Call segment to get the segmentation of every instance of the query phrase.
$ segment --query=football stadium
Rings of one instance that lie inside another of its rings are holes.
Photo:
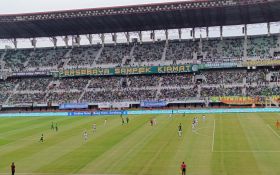
[[[280,175],[280,0],[191,0],[185,1],[112,6],[24,13],[0,14],[0,175],[178,175]]]

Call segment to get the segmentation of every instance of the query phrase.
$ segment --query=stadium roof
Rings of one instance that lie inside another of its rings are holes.
[[[166,3],[141,5],[102,8],[73,10],[65,11],[45,12],[24,14],[4,15],[0,15],[0,39],[19,38],[50,37],[57,36],[91,34],[125,32],[184,28],[219,26],[233,25],[248,24],[280,21],[280,0],[197,0],[193,1]]]

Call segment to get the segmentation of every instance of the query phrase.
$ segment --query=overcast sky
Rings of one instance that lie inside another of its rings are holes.
[[[0,0],[1,2],[0,10],[0,14],[8,14],[21,13],[38,12],[47,11],[66,10],[73,9],[92,8],[103,7],[120,6],[127,5],[144,4],[155,3],[166,2],[183,1],[187,1],[185,0]]]

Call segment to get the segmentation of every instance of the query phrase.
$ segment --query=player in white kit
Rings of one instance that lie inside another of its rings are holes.
[[[84,135],[84,141],[86,142],[88,139],[88,135],[87,131],[84,131],[83,137]]]
[[[96,123],[94,123],[93,126],[93,133],[97,132],[96,131]]]

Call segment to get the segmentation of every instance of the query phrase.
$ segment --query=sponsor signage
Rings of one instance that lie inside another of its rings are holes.
[[[142,101],[140,104],[141,107],[163,107],[167,106],[167,103],[164,101]]]
[[[88,109],[88,103],[65,103],[60,105],[59,104],[59,109]]]
[[[82,69],[72,69],[60,70],[58,74],[59,77],[65,77],[84,76],[96,76],[117,75],[128,75],[149,74],[158,74],[175,73],[179,73],[196,72],[200,69],[199,65],[191,64],[187,64],[185,65],[157,66],[137,67],[126,67],[106,68],[102,68]]]

